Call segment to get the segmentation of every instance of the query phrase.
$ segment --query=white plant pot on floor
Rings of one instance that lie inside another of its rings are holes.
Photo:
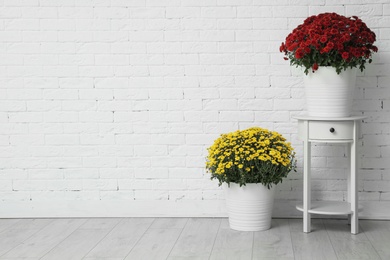
[[[225,194],[227,208],[229,219],[229,224],[231,229],[242,231],[257,231],[268,230],[271,226],[272,213],[274,201],[275,185],[270,189],[261,184],[246,184],[246,186],[239,186],[239,184],[234,183],[230,183],[230,187],[225,183],[223,186]]]
[[[336,73],[336,69],[332,67],[320,67],[313,73],[311,70],[308,75],[304,75],[304,80],[307,112],[309,116],[329,118],[339,118],[351,116],[352,111],[353,95],[355,86],[357,70],[357,68],[344,70],[339,74]]]

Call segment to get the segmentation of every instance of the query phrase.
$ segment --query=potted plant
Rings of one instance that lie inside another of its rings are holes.
[[[357,69],[364,70],[367,62],[371,64],[373,51],[377,53],[378,49],[374,44],[376,37],[375,33],[371,31],[363,21],[355,16],[347,17],[334,13],[324,13],[308,17],[303,24],[298,25],[286,38],[279,48],[285,55],[284,59],[290,61],[290,65],[295,65],[298,67],[303,67],[305,75],[304,82],[306,89],[307,107],[309,115],[321,117],[345,117],[351,114],[353,90],[355,83]]]
[[[207,170],[211,173],[211,179],[218,179],[220,187],[222,184],[225,192],[230,228],[243,231],[256,231],[269,229],[271,224],[272,211],[274,198],[274,187],[286,177],[289,172],[296,169],[295,153],[290,143],[279,133],[262,128],[257,127],[253,127],[248,129],[224,134],[217,138],[212,146],[208,148],[208,153],[206,165]]]

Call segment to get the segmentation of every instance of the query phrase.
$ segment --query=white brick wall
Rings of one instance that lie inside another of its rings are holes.
[[[289,32],[309,15],[330,11],[361,17],[376,33],[379,52],[365,72],[359,75],[355,95],[355,113],[368,116],[362,125],[359,196],[363,204],[379,212],[364,212],[365,217],[390,218],[390,210],[383,210],[390,199],[390,1],[282,0],[102,0],[98,1],[84,0],[0,0],[0,217],[25,216],[120,216],[136,215],[173,216],[183,215],[204,216],[224,215],[223,194],[216,182],[211,182],[204,168],[206,149],[219,134],[252,126],[260,126],[278,131],[291,140],[299,158],[299,170],[278,186],[276,216],[299,216],[292,205],[302,197],[302,146],[297,137],[296,122],[290,117],[304,113],[304,99],[301,75],[284,61],[277,49]],[[346,149],[343,145],[321,145],[313,147],[313,199],[346,200]]]

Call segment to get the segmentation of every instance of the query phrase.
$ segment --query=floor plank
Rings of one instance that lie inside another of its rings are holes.
[[[66,260],[77,259],[81,259],[105,237],[122,219],[120,218],[92,218],[94,219],[89,219],[83,224],[73,233],[69,236],[63,241],[55,247],[41,259],[56,259],[60,260],[62,259]]]
[[[330,259],[328,260],[337,259],[337,257],[332,245],[325,227],[321,219],[311,219],[311,233],[303,233],[303,219],[290,219],[289,221],[291,236],[295,258],[305,260],[305,259],[309,260],[314,259],[318,260],[325,259]]]
[[[42,258],[39,257],[31,257],[15,258],[2,258],[4,257],[0,258],[2,260],[38,260]]]
[[[188,218],[156,218],[154,222],[152,224],[150,228],[166,229],[167,228],[180,228],[180,229],[184,228],[188,220]]]
[[[121,257],[84,257],[83,260],[123,260],[123,258]]]
[[[271,230],[259,232],[239,232],[230,229],[226,218],[92,218],[90,219],[17,219],[0,222],[3,228],[0,234],[0,260],[13,259],[29,260],[46,259],[64,260],[73,259],[96,260],[151,259],[166,259],[170,260],[199,259],[305,259],[390,259],[390,221],[360,220],[360,234],[352,235],[346,220],[328,219],[312,219],[312,232],[308,234],[302,232],[302,219],[273,219]]]
[[[41,229],[45,227],[55,220],[53,219],[21,219],[21,220],[17,222],[8,229],[18,230],[35,229]]]
[[[21,219],[0,219],[0,233],[9,228],[13,225],[21,221]]]
[[[289,225],[288,220],[284,219],[273,219],[271,229],[264,231],[254,232],[253,255],[253,259],[265,259],[269,258],[286,259],[294,259],[294,255],[291,238]]]
[[[93,229],[78,229],[70,235],[64,240],[56,246],[43,257],[40,259],[45,260],[50,260],[54,259],[59,260],[77,260],[81,259],[101,240],[106,236],[109,231],[104,229],[97,230]]]
[[[359,232],[361,233],[355,235],[350,233],[351,230],[347,220],[334,220],[331,219],[327,220],[323,220],[329,236],[330,240],[337,255],[339,259],[347,260],[370,259],[370,260],[381,259],[364,232]]]
[[[5,254],[1,257],[8,258],[25,258],[29,257],[34,258],[41,257],[51,250],[55,246],[63,240],[73,232],[81,225],[87,220],[83,219],[56,219],[49,223],[48,225],[37,232]]]
[[[168,259],[209,259],[210,254],[221,222],[221,218],[190,218],[187,223],[182,232],[179,238],[171,252]]]
[[[23,219],[8,227],[9,228],[0,233],[0,257],[15,247],[19,245],[28,238],[39,231],[45,226],[54,220],[46,219]]]
[[[227,218],[222,220],[221,226],[218,232],[210,258],[212,260],[248,260],[252,259],[252,254],[253,240],[254,232],[243,232],[237,231],[230,229]]]
[[[91,218],[93,219],[88,219],[83,225],[78,228],[80,229],[86,229],[105,230],[111,230],[123,219],[121,218]]]
[[[154,220],[153,218],[125,218],[113,228],[109,234],[103,239],[87,254],[86,258],[125,258],[137,242],[146,231],[151,225]]]
[[[360,220],[360,226],[362,227],[362,231],[367,237],[371,243],[382,259],[390,259],[390,221],[382,221],[364,220]]]
[[[188,220],[188,218],[156,218],[152,224],[135,246],[130,253],[125,259],[166,259],[176,242]]]
[[[162,260],[167,258],[169,254],[176,242],[181,233],[182,229],[178,229],[172,228],[164,229],[150,228],[142,237],[134,247],[131,251],[129,255],[124,259],[129,260],[135,259],[140,260],[148,260],[152,259],[157,260]]]

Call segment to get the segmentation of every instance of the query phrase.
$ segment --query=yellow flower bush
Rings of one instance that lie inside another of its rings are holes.
[[[248,129],[240,131],[241,130],[221,135],[208,150],[206,168],[211,174],[211,179],[218,179],[220,186],[223,182],[230,183],[230,182],[237,183],[241,186],[247,183],[261,183],[269,188],[274,184],[280,183],[285,176],[291,171],[296,169],[295,153],[291,145],[283,136],[276,132],[257,127],[253,127]]]

